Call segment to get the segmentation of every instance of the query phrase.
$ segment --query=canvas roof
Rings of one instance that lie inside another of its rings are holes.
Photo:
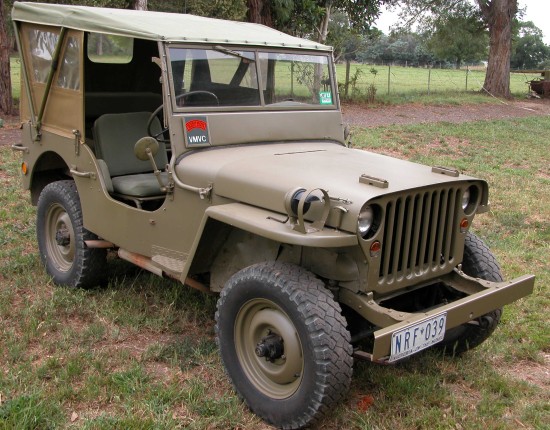
[[[12,12],[12,20],[32,23],[57,26],[86,31],[161,41],[227,44],[244,44],[254,46],[287,47],[331,51],[333,48],[308,40],[294,37],[265,26],[257,24],[216,19],[184,14],[105,8],[23,2],[15,2]]]

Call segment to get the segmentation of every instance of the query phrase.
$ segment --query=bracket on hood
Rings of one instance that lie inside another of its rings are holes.
[[[362,183],[380,188],[388,188],[389,184],[387,180],[370,176],[365,174],[362,174],[359,179],[359,182]]]
[[[296,214],[288,213],[292,225],[294,230],[304,234],[317,232],[322,230],[324,227],[329,215],[331,206],[328,192],[320,188],[313,189],[303,192],[299,201]],[[310,195],[316,191],[320,191],[323,195],[323,210],[321,216],[310,225],[306,225],[304,218],[304,206]]]
[[[432,172],[434,173],[441,174],[453,177],[459,177],[460,174],[458,170],[452,168],[448,168],[443,166],[433,166],[432,168]]]

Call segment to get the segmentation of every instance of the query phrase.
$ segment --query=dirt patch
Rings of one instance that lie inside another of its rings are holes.
[[[452,106],[436,106],[412,104],[371,108],[355,104],[343,104],[342,110],[345,122],[355,126],[368,127],[391,125],[407,125],[411,124],[441,122],[460,123],[473,121],[518,118],[532,116],[550,116],[550,99],[535,100],[509,101],[496,104],[483,104]]]
[[[523,360],[516,363],[505,371],[512,377],[536,386],[547,392],[550,390],[550,353],[542,353],[542,364],[537,362]]]
[[[19,143],[21,139],[21,132],[20,128],[21,126],[20,122],[19,117],[13,116],[10,116],[1,118],[4,120],[3,126],[0,130],[0,146],[10,146],[16,143]]]

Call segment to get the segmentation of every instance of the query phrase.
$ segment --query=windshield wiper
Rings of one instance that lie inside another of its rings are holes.
[[[214,50],[220,52],[236,57],[252,62],[255,62],[255,59],[251,58],[248,57],[236,51],[231,50],[222,46],[217,45],[213,47]]]

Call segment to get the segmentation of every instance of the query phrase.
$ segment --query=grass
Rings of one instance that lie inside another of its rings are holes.
[[[0,147],[0,358],[0,429],[178,429],[268,428],[239,401],[224,374],[214,341],[215,297],[202,294],[138,270],[124,262],[112,258],[109,265],[111,283],[103,289],[85,291],[54,287],[45,273],[37,253],[34,222],[35,211],[19,184],[19,156],[5,147]],[[460,358],[443,358],[430,351],[395,366],[382,366],[364,362],[356,363],[350,395],[319,426],[326,429],[488,429],[547,428],[550,417],[547,369],[550,351],[548,328],[550,262],[550,178],[547,134],[550,124],[548,116],[504,121],[381,127],[354,130],[354,146],[432,165],[448,165],[490,181],[492,211],[475,219],[475,231],[488,242],[500,260],[507,279],[527,273],[537,274],[536,293],[506,308],[501,326],[485,344]]]
[[[20,60],[18,56],[11,56],[10,59],[10,67],[12,86],[12,96],[15,101],[17,105],[20,98],[21,90],[21,67]]]
[[[384,66],[357,64],[352,64],[350,70],[350,76],[358,75],[355,87],[356,91],[354,98],[359,100],[364,97],[370,85],[374,86],[376,90],[376,101],[383,103],[399,104],[409,102],[460,104],[471,102],[487,102],[491,99],[480,94],[485,78],[485,71],[477,70],[435,69],[394,66]],[[514,97],[524,97],[528,91],[527,81],[540,78],[539,74],[510,73],[510,91]],[[339,84],[345,82],[345,64],[337,64],[336,69]],[[389,93],[388,90],[388,74],[389,76]],[[353,88],[349,88],[350,94]]]

